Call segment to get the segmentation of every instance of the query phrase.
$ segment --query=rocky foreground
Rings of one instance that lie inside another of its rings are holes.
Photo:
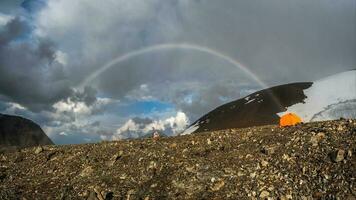
[[[340,120],[335,121],[312,123],[286,128],[270,126],[209,132],[187,136],[164,138],[154,141],[150,139],[110,142],[95,144],[60,146],[48,146],[24,149],[20,151],[0,154],[0,199],[101,199],[269,199],[356,199],[356,159],[355,155],[356,145],[356,120]]]

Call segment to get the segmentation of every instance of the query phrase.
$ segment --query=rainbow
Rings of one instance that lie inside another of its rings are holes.
[[[128,60],[134,57],[142,55],[148,53],[158,51],[162,51],[174,49],[179,49],[199,51],[200,52],[209,54],[217,57],[228,62],[245,73],[250,77],[263,88],[268,88],[268,86],[264,83],[252,72],[245,66],[236,60],[217,51],[206,47],[193,44],[183,43],[169,43],[165,44],[161,44],[147,47],[133,51],[129,52],[114,59],[104,65],[100,67],[92,73],[77,86],[81,89],[88,85],[96,78],[109,69],[124,61]]]

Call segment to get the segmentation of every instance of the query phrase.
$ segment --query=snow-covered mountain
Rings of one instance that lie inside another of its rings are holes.
[[[306,96],[305,103],[299,103],[291,106],[287,108],[286,112],[279,113],[279,115],[290,112],[296,113],[303,118],[304,122],[315,121],[329,120],[341,118],[356,118],[356,70],[352,70],[328,77],[315,82],[312,86],[304,91]]]
[[[239,128],[271,124],[278,124],[280,116],[285,113],[292,112],[300,116],[304,122],[328,120],[343,118],[356,118],[356,70],[353,70],[327,77],[323,79],[313,82],[293,83],[274,87],[259,91],[241,99],[228,103],[217,108],[202,117],[185,130],[182,135],[206,131],[218,130],[232,128]]]

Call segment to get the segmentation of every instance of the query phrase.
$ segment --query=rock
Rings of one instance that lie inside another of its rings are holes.
[[[261,198],[266,198],[271,194],[269,192],[264,190],[264,191],[261,192],[259,196]]]
[[[177,144],[175,143],[173,143],[169,145],[169,148],[173,149],[177,147]]]
[[[135,194],[135,190],[132,189],[128,191],[126,197],[127,200],[130,200],[131,199],[131,195]]]
[[[56,153],[57,152],[50,152],[46,157],[47,162],[48,161],[56,159],[54,157],[54,156]]]
[[[342,149],[338,149],[338,150],[331,153],[330,152],[330,157],[333,162],[339,162],[344,160],[345,156],[345,151]]]
[[[217,181],[211,188],[211,190],[215,192],[218,191],[223,187],[224,187],[225,183],[223,180],[219,180],[221,181]]]
[[[88,200],[98,200],[96,193],[97,192],[92,191],[91,190],[87,199]]]
[[[255,178],[256,176],[256,172],[254,172],[250,174],[251,179],[252,178]]]
[[[112,200],[114,197],[114,193],[112,192],[105,192],[105,200]]]
[[[319,133],[311,137],[310,141],[312,144],[312,146],[318,146],[318,145],[320,142],[321,141],[326,137],[324,133],[320,132]]]
[[[315,192],[314,194],[313,192],[313,198],[317,199],[321,199],[323,197],[323,193],[319,192]]]
[[[123,151],[121,150],[111,158],[110,161],[107,162],[107,165],[110,167],[114,165],[116,161],[120,159],[123,155]]]
[[[39,146],[35,148],[35,152],[33,153],[38,154],[39,154],[45,150],[40,146]]]
[[[337,131],[343,131],[344,129],[342,125],[339,125],[337,129]]]
[[[85,177],[90,176],[94,171],[92,167],[90,166],[86,167],[80,174],[80,176]]]
[[[238,174],[238,177],[244,176],[246,174],[242,173],[244,172],[238,171],[237,176]]]
[[[292,196],[293,195],[283,195],[278,199],[283,200],[288,200],[293,199]]]
[[[97,199],[101,200],[105,200],[102,194],[101,193],[99,188],[95,187],[94,190],[96,194]]]
[[[268,166],[269,163],[267,161],[263,160],[261,162],[261,166],[265,167]]]
[[[261,150],[261,153],[268,155],[271,155],[275,153],[276,147],[272,146],[268,147],[269,146],[263,146]]]
[[[351,150],[348,150],[348,157],[350,157],[351,159],[352,155],[353,155]]]

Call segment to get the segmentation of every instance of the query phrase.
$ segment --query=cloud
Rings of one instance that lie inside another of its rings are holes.
[[[0,12],[0,27],[7,24],[11,19],[12,19],[14,18],[10,15],[7,15]]]
[[[166,0],[108,0],[104,2],[97,0],[26,0],[19,9],[20,1],[6,0],[0,2],[0,32],[0,111],[12,112],[27,116],[44,126],[52,136],[62,132],[79,135],[88,134],[88,137],[75,137],[75,141],[85,138],[91,139],[111,138],[114,131],[117,137],[127,137],[126,130],[137,128],[133,133],[135,137],[153,127],[173,134],[189,120],[193,121],[210,110],[226,102],[243,96],[252,91],[259,89],[258,85],[239,69],[219,58],[199,52],[176,49],[149,53],[119,63],[92,81],[89,86],[80,91],[77,87],[87,76],[113,59],[126,53],[152,45],[166,43],[192,43],[209,47],[241,62],[258,77],[269,85],[274,85],[297,81],[312,81],[356,66],[356,46],[355,1],[310,0],[272,0],[265,2],[254,0],[246,1],[226,0],[222,3],[218,1]],[[142,117],[135,108],[126,109],[124,114],[119,108],[126,104],[145,101],[162,102],[169,105],[174,112],[181,111],[185,115],[168,120],[170,116],[152,116],[153,111]],[[116,124],[123,126],[122,133],[118,134]],[[142,123],[137,117],[148,120]],[[172,124],[180,124],[174,129]]]
[[[75,3],[69,0],[50,1],[47,7],[40,12],[36,21],[38,35],[48,37],[60,46],[60,50],[68,55],[67,61],[74,73],[68,78],[73,82],[79,82],[96,69],[120,55],[147,46],[168,42],[190,42],[210,47],[226,54],[243,63],[269,85],[273,85],[296,81],[311,81],[338,72],[343,71],[355,65],[356,39],[354,17],[354,0],[346,0],[336,6],[329,1],[318,1],[312,2],[304,0],[298,2],[275,0],[264,3],[257,1],[242,2],[231,0],[220,2],[194,1],[173,1],[149,0],[144,2],[137,0],[129,1],[107,1],[99,6],[96,0],[80,0]],[[97,78],[92,84],[101,92],[118,99],[130,97],[165,100],[176,104],[177,93],[189,83],[194,83],[195,87],[185,91],[201,100],[193,102],[192,109],[186,109],[186,105],[180,103],[176,106],[195,118],[224,102],[218,100],[220,93],[228,93],[227,99],[237,98],[242,91],[253,89],[256,84],[240,70],[217,58],[193,51],[170,50],[172,51],[150,53],[119,64]],[[141,85],[148,85],[149,91],[144,95],[138,95]]]
[[[108,98],[98,98],[93,101],[91,100],[89,105],[86,101],[77,101],[72,99],[74,98],[67,98],[69,99],[59,101],[52,105],[57,115],[62,115],[73,116],[74,119],[88,117],[93,114],[97,114],[101,111],[107,106],[115,102],[116,101]],[[86,100],[88,99],[84,99],[82,100]]]
[[[11,20],[5,25],[4,29],[0,31],[0,93],[13,101],[22,105],[33,111],[40,111],[50,107],[53,103],[69,96],[72,94],[72,90],[63,70],[63,66],[56,62],[54,53],[55,46],[50,40],[43,38],[39,38],[36,40],[27,40],[28,32],[30,28],[28,23],[18,17]]]
[[[19,9],[20,6],[23,0],[1,0],[0,3],[0,12],[7,14],[10,14],[14,12]]]
[[[59,135],[63,136],[67,136],[69,135],[65,132],[60,132]]]
[[[175,135],[183,131],[189,124],[189,120],[187,116],[182,112],[177,112],[176,115],[162,120],[154,120],[147,118],[136,118],[130,119],[119,128],[117,129],[115,133],[112,137],[112,139],[117,140],[131,138],[137,138],[142,137],[156,130],[167,135]]]

